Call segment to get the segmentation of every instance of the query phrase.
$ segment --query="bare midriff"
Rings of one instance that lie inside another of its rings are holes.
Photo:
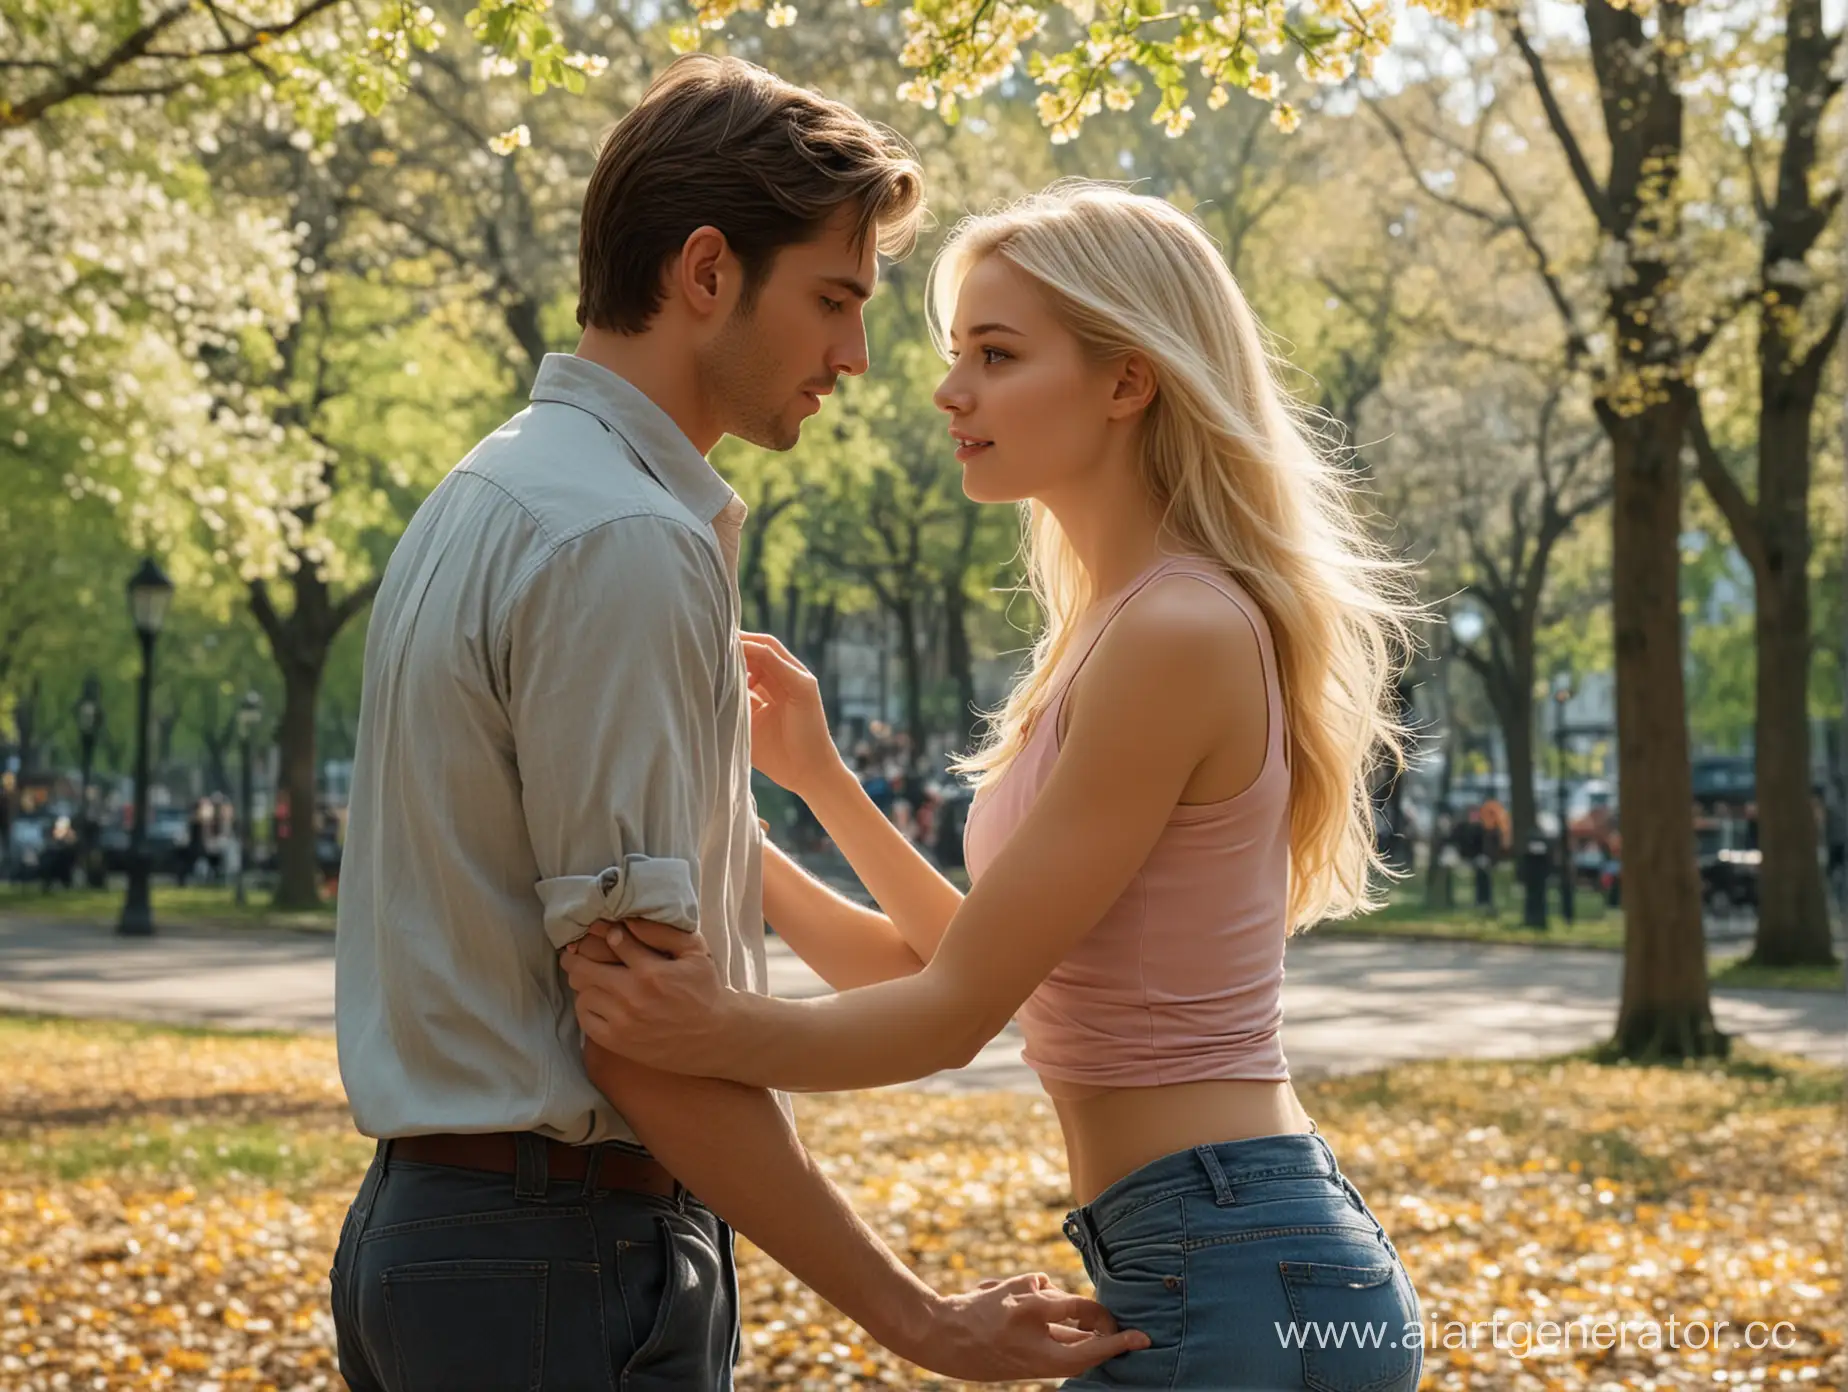
[[[1309,1132],[1313,1125],[1289,1081],[1219,1080],[1143,1087],[1099,1088],[1042,1078],[1042,1085],[1055,1105],[1064,1135],[1074,1196],[1078,1205],[1087,1205],[1112,1184],[1162,1156],[1200,1146],[1273,1135]]]

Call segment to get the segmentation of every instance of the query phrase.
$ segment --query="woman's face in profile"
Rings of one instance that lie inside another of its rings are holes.
[[[1101,465],[1108,404],[1117,378],[1113,367],[1088,359],[1075,335],[1059,321],[1038,282],[1000,255],[990,255],[973,265],[961,283],[949,339],[954,361],[933,399],[948,416],[951,442],[962,465],[964,493],[975,502],[1007,502],[1046,497],[1087,478]]]

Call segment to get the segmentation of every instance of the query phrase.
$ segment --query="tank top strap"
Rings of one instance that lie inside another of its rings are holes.
[[[1267,708],[1267,742],[1260,777],[1280,758],[1286,769],[1289,763],[1280,674],[1268,621],[1253,599],[1210,561],[1194,556],[1171,556],[1153,566],[1124,589],[1113,602],[1071,672],[1061,682],[1050,704],[1055,748],[1058,742],[1058,727],[1072,684],[1112,621],[1135,594],[1162,575],[1193,561],[1187,572],[1213,587],[1237,606],[1251,624],[1258,642]],[[1036,727],[1031,734],[1036,737],[1040,732]]]
[[[1075,664],[1061,681],[1049,706],[1049,712],[1052,718],[1055,744],[1058,740],[1058,726],[1071,686],[1115,617],[1132,598],[1155,579],[1179,564],[1194,558],[1183,556],[1170,556],[1151,566],[1121,591],[1111,603]]]
[[[1287,766],[1288,751],[1284,728],[1284,712],[1281,681],[1273,637],[1268,620],[1253,598],[1235,581],[1216,568],[1209,567],[1189,572],[1220,592],[1236,606],[1251,624],[1259,646],[1260,661],[1265,687],[1268,731],[1266,757],[1266,768],[1272,755],[1281,751]]]

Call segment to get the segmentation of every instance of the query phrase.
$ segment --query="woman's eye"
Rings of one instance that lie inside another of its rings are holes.
[[[983,347],[982,352],[985,365],[992,365],[1011,356],[1004,351],[994,347]]]

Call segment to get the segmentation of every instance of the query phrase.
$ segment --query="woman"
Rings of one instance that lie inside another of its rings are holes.
[[[1153,1341],[1067,1386],[1370,1389],[1413,1388],[1420,1369],[1414,1293],[1396,1253],[1293,1093],[1279,1037],[1283,950],[1290,930],[1367,907],[1375,857],[1367,779],[1375,759],[1400,747],[1385,699],[1396,645],[1407,641],[1401,574],[1363,534],[1340,467],[1317,455],[1275,382],[1256,321],[1204,231],[1163,201],[1071,182],[957,229],[933,271],[934,324],[953,365],[938,391],[972,500],[1023,503],[1030,584],[1047,624],[984,745],[960,764],[979,783],[965,838],[972,888],[966,899],[916,854],[863,794],[831,744],[814,679],[770,636],[746,635],[756,768],[806,800],[886,912],[857,909],[806,877],[772,847],[766,855],[766,918],[840,993],[792,1002],[723,991],[699,947],[636,926],[609,935],[627,970],[567,954],[585,1033],[608,1048],[665,1069],[784,1089],[833,1090],[897,1083],[967,1062],[1018,1013],[1031,1065],[1058,1107],[1077,1204],[1065,1224],[1106,1307]]]

